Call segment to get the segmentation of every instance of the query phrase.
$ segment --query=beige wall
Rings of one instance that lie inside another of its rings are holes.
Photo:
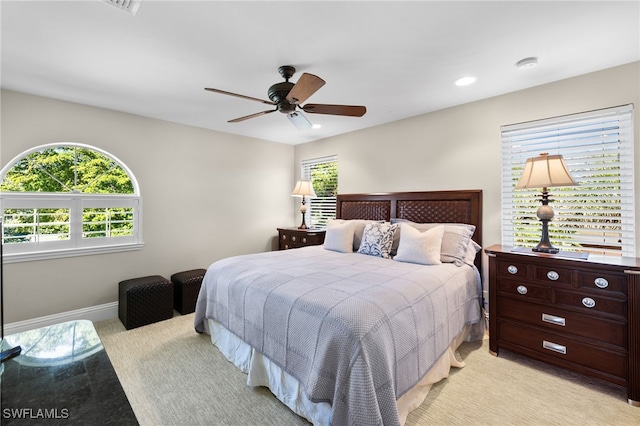
[[[143,249],[139,251],[10,264],[5,265],[5,322],[10,323],[118,301],[118,281],[134,277],[159,274],[168,278],[173,273],[188,269],[206,267],[215,260],[232,255],[270,250],[278,226],[294,224],[291,212],[294,204],[288,192],[294,186],[292,146],[247,138],[96,108],[2,90],[1,166],[31,147],[54,142],[78,142],[98,147],[116,156],[132,170],[139,182],[143,199]]]
[[[143,197],[143,235],[145,246],[142,251],[12,264],[5,266],[5,321],[9,323],[117,301],[117,283],[123,279],[152,274],[168,276],[177,271],[206,266],[218,259],[232,255],[271,249],[276,227],[296,224],[299,220],[299,205],[288,194],[299,175],[300,160],[337,154],[339,162],[339,189],[340,193],[461,189],[482,189],[484,196],[484,245],[500,243],[500,126],[525,121],[631,103],[635,103],[635,162],[640,165],[640,62],[623,66],[411,118],[295,147],[225,134],[121,113],[2,90],[1,165],[33,146],[59,141],[81,142],[107,150],[129,166],[139,181]],[[636,250],[640,256],[640,235],[636,229]],[[640,174],[635,174],[636,188],[640,188]],[[251,209],[258,203],[263,204],[258,212]],[[637,196],[636,212],[640,203]]]
[[[501,152],[500,127],[504,125],[632,103],[635,104],[635,162],[640,165],[640,62],[626,65],[423,115],[412,118],[327,139],[295,146],[295,161],[298,166],[302,160],[338,154],[339,193],[468,189],[483,189],[483,242],[485,246],[501,242],[500,214],[501,210],[500,183]],[[636,226],[636,252],[640,257],[640,233]],[[635,180],[636,195],[640,186],[640,173],[636,173]],[[636,196],[636,212],[640,204],[640,197]],[[297,165],[295,172],[297,177],[300,172]]]

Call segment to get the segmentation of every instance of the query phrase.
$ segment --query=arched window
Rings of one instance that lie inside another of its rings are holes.
[[[21,154],[9,162],[0,172],[0,203],[2,214],[2,240],[6,262],[12,262],[141,249],[142,245],[141,230],[141,199],[138,184],[133,174],[122,162],[112,155],[95,147],[76,143],[56,143],[36,147]]]

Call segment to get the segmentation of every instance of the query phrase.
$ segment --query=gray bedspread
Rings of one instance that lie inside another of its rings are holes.
[[[202,333],[206,318],[214,319],[297,379],[312,402],[329,402],[332,407],[332,425],[398,425],[399,421],[396,400],[419,381],[442,354],[465,325],[480,322],[479,272],[473,267],[449,264],[427,266],[405,263],[354,253],[337,253],[316,246],[299,249],[238,256],[217,261],[207,269],[196,305],[195,329]]]

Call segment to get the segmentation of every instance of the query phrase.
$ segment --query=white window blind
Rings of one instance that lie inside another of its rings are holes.
[[[535,157],[544,152],[563,155],[567,167],[579,186],[548,188],[555,215],[549,226],[550,243],[562,250],[576,250],[602,254],[635,257],[635,243],[633,105],[616,107],[502,127],[502,244],[510,246],[533,247],[540,241],[541,225],[536,216],[536,210],[540,205],[540,189],[515,189],[527,158]]]
[[[337,155],[334,155],[325,157],[307,160],[303,160],[301,166],[301,177],[312,181],[316,197],[310,199],[305,219],[306,223],[313,228],[322,228],[326,227],[328,220],[336,217],[336,199],[338,184]]]

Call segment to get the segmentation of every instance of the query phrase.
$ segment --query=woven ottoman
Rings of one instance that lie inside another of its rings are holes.
[[[193,270],[185,271],[174,274],[170,277],[173,284],[174,298],[173,297],[175,310],[184,315],[195,311],[196,303],[202,281],[206,272],[206,269],[195,269]]]
[[[159,275],[154,275],[126,280],[119,283],[119,305],[118,310],[120,319],[127,330],[160,321],[173,317],[173,286],[172,282]]]

